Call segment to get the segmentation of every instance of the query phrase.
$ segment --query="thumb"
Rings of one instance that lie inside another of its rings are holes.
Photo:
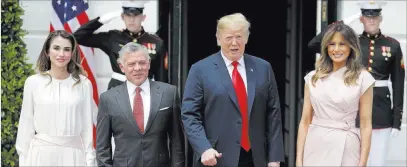
[[[221,158],[222,157],[222,153],[218,153],[216,150],[215,155],[217,158]]]

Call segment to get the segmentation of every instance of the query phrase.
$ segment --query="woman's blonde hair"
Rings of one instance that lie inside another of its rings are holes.
[[[312,78],[312,85],[316,86],[315,85],[318,79],[323,79],[329,75],[333,70],[333,62],[328,53],[328,45],[334,34],[338,32],[343,35],[346,45],[350,47],[351,51],[349,56],[346,61],[346,67],[347,69],[344,75],[344,81],[345,85],[352,85],[356,84],[358,78],[363,68],[364,68],[361,61],[361,55],[362,57],[359,41],[358,35],[354,31],[352,28],[340,22],[338,22],[329,26],[326,32],[323,37],[321,44],[321,54],[320,58],[316,61],[315,68],[316,72]]]
[[[45,41],[41,52],[37,60],[37,64],[36,67],[39,72],[43,75],[48,75],[52,81],[52,76],[48,73],[47,73],[51,68],[51,64],[50,57],[48,56],[51,43],[56,37],[61,37],[70,41],[72,46],[72,54],[71,59],[67,66],[68,74],[69,72],[76,81],[77,79],[77,81],[74,85],[80,83],[80,77],[79,75],[81,74],[87,77],[87,73],[83,70],[83,68],[80,63],[81,63],[81,59],[80,54],[77,43],[74,37],[66,31],[64,30],[55,30],[49,34]]]

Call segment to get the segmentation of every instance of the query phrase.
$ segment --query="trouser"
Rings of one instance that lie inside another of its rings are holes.
[[[385,128],[383,129],[374,129],[372,130],[372,134],[370,152],[369,154],[367,166],[385,166],[386,159],[387,157],[388,149],[390,142],[391,128]]]
[[[246,151],[242,148],[241,149],[239,158],[239,162],[238,167],[254,167],[254,163],[253,161],[251,148],[248,152]]]

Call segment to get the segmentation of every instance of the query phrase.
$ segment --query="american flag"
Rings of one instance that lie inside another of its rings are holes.
[[[75,32],[80,26],[88,22],[89,20],[88,16],[86,12],[89,7],[87,0],[52,0],[52,6],[54,10],[51,14],[51,18],[50,31],[59,30],[65,30],[71,33]],[[93,110],[93,121],[94,125],[93,130],[94,142],[96,138],[96,131],[95,127],[96,125],[96,121],[97,107],[99,98],[97,86],[95,78],[94,53],[92,48],[86,47],[79,45],[80,52],[82,61],[81,63],[84,69],[87,73],[93,87],[93,97],[94,101]],[[93,145],[95,146],[96,141]]]

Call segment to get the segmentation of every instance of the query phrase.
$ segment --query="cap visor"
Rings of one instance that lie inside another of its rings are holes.
[[[124,10],[123,13],[126,14],[130,14],[137,15],[142,14],[138,11],[132,10]]]

